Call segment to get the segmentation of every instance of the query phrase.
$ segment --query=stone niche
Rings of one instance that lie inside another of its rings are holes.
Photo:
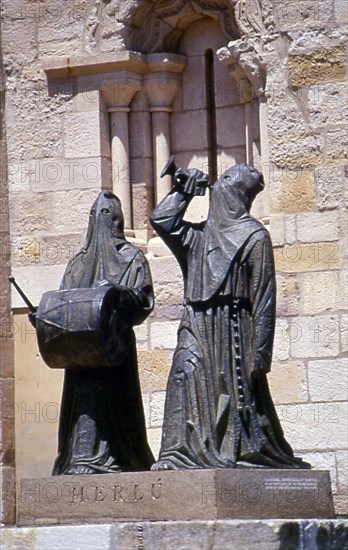
[[[184,168],[196,167],[208,173],[212,182],[230,165],[243,162],[253,164],[264,171],[267,160],[264,101],[265,71],[254,45],[240,41],[240,30],[228,2],[219,2],[219,10],[214,2],[188,2],[177,1],[169,8],[167,3],[160,2],[157,10],[151,10],[152,2],[142,2],[138,8],[123,12],[120,6],[119,20],[125,22],[125,44],[130,49],[110,54],[43,59],[43,64],[51,90],[68,81],[74,86],[74,113],[66,132],[70,159],[78,158],[86,147],[86,133],[81,130],[87,125],[93,126],[89,133],[99,145],[97,153],[104,187],[111,188],[121,199],[129,236],[146,241],[153,235],[148,223],[149,212],[171,188],[171,176],[160,178],[160,173],[170,154],[174,154],[178,165]],[[209,199],[208,195],[204,198],[195,197],[188,215],[194,222],[203,219],[207,211]],[[267,214],[266,197],[256,202],[255,213],[260,219]]]

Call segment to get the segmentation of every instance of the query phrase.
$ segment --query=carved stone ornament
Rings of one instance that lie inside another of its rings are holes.
[[[236,24],[233,7],[234,2],[227,0],[214,1],[204,0],[160,0],[156,1],[150,0],[144,0],[140,2],[133,1],[129,3],[119,2],[118,19],[126,26],[125,41],[127,48],[145,53],[165,51],[170,52],[176,52],[178,44],[182,35],[189,25],[198,20],[209,17],[220,22],[222,28],[226,35],[227,39],[235,39],[239,37],[238,27]]]
[[[241,98],[242,102],[249,101],[254,97],[258,97],[264,93],[266,84],[266,68],[265,57],[262,50],[262,45],[259,37],[251,37],[249,38],[243,38],[229,43],[228,47],[224,47],[217,51],[217,56],[220,62],[227,65],[231,74],[241,86],[242,83],[246,84],[243,89],[245,97]]]
[[[183,273],[184,283],[184,312],[178,331],[178,340],[168,381],[161,448],[159,459],[152,469],[157,470],[208,468],[242,468],[253,467],[276,468],[310,468],[309,464],[294,456],[292,449],[285,439],[268,387],[267,374],[271,367],[275,322],[275,302],[276,294],[274,260],[270,237],[264,226],[250,215],[251,204],[256,196],[264,187],[263,175],[254,168],[246,165],[238,165],[227,170],[212,186],[210,207],[207,220],[197,225],[184,220],[185,213],[198,188],[207,178],[198,170],[176,170],[174,177],[174,188],[155,209],[151,217],[152,225],[176,257]]]

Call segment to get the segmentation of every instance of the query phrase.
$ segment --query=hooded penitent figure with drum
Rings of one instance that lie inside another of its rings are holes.
[[[149,470],[154,459],[147,442],[143,409],[138,375],[135,337],[132,327],[144,321],[153,309],[153,288],[148,263],[142,251],[124,238],[123,217],[120,200],[113,193],[102,191],[91,208],[85,244],[81,251],[69,262],[63,277],[59,291],[47,292],[41,299],[35,319],[40,351],[47,364],[52,367],[65,368],[65,374],[60,418],[58,455],[53,470],[53,475],[70,474],[90,474],[123,471]]]

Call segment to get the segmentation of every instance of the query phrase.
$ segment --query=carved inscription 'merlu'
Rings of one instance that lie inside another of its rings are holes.
[[[142,484],[131,482],[121,484],[100,484],[93,482],[86,483],[65,481],[61,485],[51,481],[40,486],[38,482],[34,483],[26,482],[21,482],[20,496],[21,502],[25,502],[28,498],[34,498],[35,502],[42,502],[48,504],[64,501],[70,504],[107,502],[124,503],[136,503],[145,500],[153,500],[158,501],[162,495],[162,484],[160,479],[155,483],[142,483]]]

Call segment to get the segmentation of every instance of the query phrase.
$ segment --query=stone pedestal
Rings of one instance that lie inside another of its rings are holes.
[[[88,475],[82,476],[63,476],[22,480],[18,497],[18,525],[34,525],[111,522],[117,520],[202,520],[227,519],[334,518],[334,513],[329,472],[303,470],[217,469],[213,470],[191,470]]]

